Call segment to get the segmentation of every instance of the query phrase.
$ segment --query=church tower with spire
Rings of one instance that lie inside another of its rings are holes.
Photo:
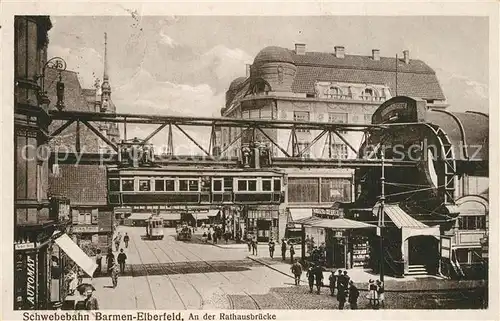
[[[100,105],[100,112],[105,113],[116,113],[116,108],[111,98],[111,88],[109,80],[108,67],[107,37],[107,33],[104,33],[104,64],[103,79],[101,87],[101,97],[99,107]],[[106,136],[111,142],[116,143],[120,142],[120,135],[117,123],[108,123],[103,125],[100,129],[102,134]],[[109,149],[109,146],[101,140],[100,149]]]

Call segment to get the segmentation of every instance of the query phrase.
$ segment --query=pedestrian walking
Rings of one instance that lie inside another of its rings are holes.
[[[339,305],[338,309],[343,311],[346,300],[347,292],[348,291],[344,288],[342,287],[338,289],[337,297],[338,303],[339,301]]]
[[[271,259],[273,259],[274,255],[275,247],[275,243],[273,239],[270,239],[268,246],[269,246],[269,254]]]
[[[130,239],[128,235],[128,233],[126,233],[123,240],[124,240],[125,246],[125,248],[128,248],[128,244]]]
[[[120,267],[120,273],[122,273],[123,274],[125,270],[125,266],[127,257],[123,250],[124,249],[120,249],[120,252],[117,257],[117,261]]]
[[[258,254],[257,249],[258,251],[258,242],[256,237],[255,236],[252,240],[252,253],[253,255],[257,255]]]
[[[385,299],[385,295],[384,284],[382,281],[378,280],[377,281],[377,296],[378,294],[377,306],[382,306],[384,309],[385,305],[384,303]]]
[[[314,292],[313,291],[315,277],[314,272],[314,268],[316,267],[312,263],[307,272],[308,283],[309,285],[310,293]]]
[[[297,258],[294,263],[291,267],[292,274],[294,275],[295,283],[296,286],[300,285],[300,280],[302,273],[302,265],[298,262]]]
[[[320,294],[321,287],[323,286],[323,281],[324,277],[323,274],[323,270],[321,266],[320,265],[316,265],[314,272],[315,276],[317,290],[317,294]]]
[[[286,259],[286,253],[287,247],[286,242],[283,238],[282,241],[281,246],[282,260],[285,261]]]
[[[350,276],[349,278],[348,273],[347,271],[343,271],[343,276],[342,281],[345,289],[347,289],[350,282]]]
[[[290,250],[289,248],[290,254],[290,261],[292,265],[294,261],[294,257],[295,251],[293,245],[294,244],[290,244]]]
[[[341,271],[339,268],[338,273],[336,280],[337,293],[338,293],[342,290],[344,282],[343,283],[343,278],[342,269]]]
[[[112,267],[114,266],[115,262],[115,257],[113,253],[111,247],[109,250],[108,248],[108,253],[106,257],[107,269],[108,273],[111,273]]]
[[[369,280],[368,289],[368,295],[369,303],[370,307],[373,307],[378,304],[378,297],[377,290],[377,286],[372,279]]]
[[[329,277],[329,281],[330,295],[333,296],[334,296],[336,284],[337,276],[335,275],[335,271],[332,271],[330,276]]]
[[[114,241],[116,249],[117,252],[119,250],[120,242],[121,241],[120,238],[120,234],[119,234],[115,237]]]
[[[209,229],[207,237],[207,241],[210,241],[211,243],[212,239],[212,235]]]
[[[251,252],[252,250],[252,240],[249,235],[248,237],[247,235],[247,241],[248,251]]]
[[[118,278],[119,272],[118,267],[115,263],[111,268],[111,272],[112,286],[114,288],[116,288],[118,282]]]
[[[99,307],[97,299],[91,294],[93,294],[93,290],[90,288],[89,287],[86,291],[86,297],[84,301],[86,310],[99,310]]]
[[[97,263],[96,273],[97,275],[101,274],[102,270],[102,259],[101,250],[99,249],[97,249],[96,254],[96,265]]]
[[[359,291],[352,280],[350,280],[349,283],[349,295],[348,300],[350,307],[351,310],[356,310],[357,308],[357,302],[359,295]]]

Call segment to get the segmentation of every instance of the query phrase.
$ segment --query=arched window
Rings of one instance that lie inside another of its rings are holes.
[[[255,94],[266,94],[271,91],[271,87],[268,82],[263,79],[259,78],[260,79],[256,79],[252,87],[252,93]]]

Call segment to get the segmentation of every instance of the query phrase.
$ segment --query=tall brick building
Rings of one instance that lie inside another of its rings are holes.
[[[340,123],[370,123],[372,114],[382,102],[397,95],[405,95],[424,99],[430,107],[442,109],[446,108],[446,100],[435,73],[424,61],[410,58],[410,53],[406,50],[400,59],[381,56],[380,50],[374,49],[370,55],[347,55],[345,47],[337,46],[330,52],[307,52],[305,44],[296,44],[294,50],[273,46],[262,49],[256,56],[252,65],[247,65],[247,77],[239,77],[231,83],[226,93],[226,106],[220,111],[223,117],[254,119],[272,119]],[[354,199],[353,177],[354,171],[349,169],[309,169],[287,168],[288,181],[286,202],[281,207],[279,213],[279,235],[283,236],[287,218],[286,211],[294,218],[310,215],[313,208],[331,207],[336,200],[348,202]],[[292,132],[265,129],[266,133],[289,153],[306,158],[353,158],[354,154],[342,140],[334,135],[326,135],[309,148],[312,141],[319,133],[315,131],[296,132],[297,140],[292,140]],[[269,226],[276,217],[277,210],[249,210],[248,216],[253,229],[260,235],[269,237]],[[222,128],[218,135],[222,151],[240,134],[241,128]],[[342,133],[355,148],[361,144],[362,133]],[[275,156],[284,157],[283,153],[269,142],[267,138],[257,131],[255,140],[267,143],[272,149]],[[237,156],[242,144],[235,143],[225,153],[229,156]],[[323,241],[325,235],[319,231],[316,240]],[[245,143],[250,138],[243,135],[241,142]]]

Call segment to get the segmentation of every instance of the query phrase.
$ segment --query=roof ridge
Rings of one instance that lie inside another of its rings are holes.
[[[341,65],[322,64],[308,63],[299,63],[295,62],[296,67],[297,66],[301,66],[314,67],[334,69],[338,69],[361,70],[370,70],[375,71],[392,72],[396,73],[396,68],[393,69],[393,70],[385,68],[362,67],[357,66]],[[418,74],[435,75],[436,75],[435,71],[403,71],[398,69],[398,73]]]

